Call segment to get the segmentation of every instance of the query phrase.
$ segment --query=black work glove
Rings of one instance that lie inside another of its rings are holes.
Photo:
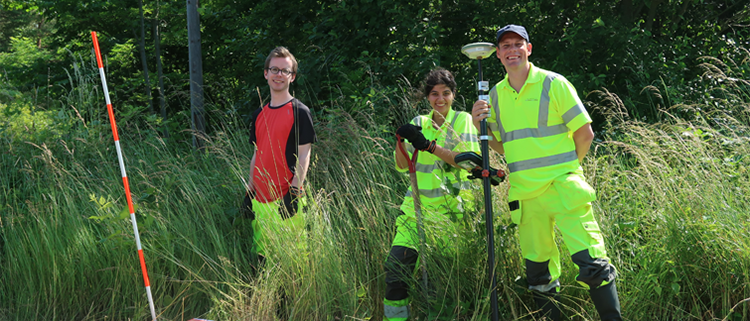
[[[422,133],[421,131],[422,127],[410,124],[407,124],[402,126],[397,129],[396,134],[410,142],[414,148],[419,150],[426,151],[433,153],[436,147],[435,141],[428,141]]]
[[[256,192],[252,191],[250,192],[246,192],[246,194],[241,207],[240,212],[244,218],[251,220],[255,220],[255,214],[252,208],[252,201],[255,197],[255,193]]]
[[[280,213],[283,220],[290,218],[296,215],[297,211],[298,203],[298,198],[301,196],[302,192],[300,188],[295,186],[290,186],[288,193],[283,197],[283,208],[280,208]]]

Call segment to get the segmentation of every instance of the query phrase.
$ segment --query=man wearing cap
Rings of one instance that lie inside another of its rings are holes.
[[[479,100],[472,107],[473,124],[478,128],[481,120],[486,118],[490,131],[490,148],[505,155],[509,172],[509,204],[512,221],[519,226],[519,237],[522,254],[525,260],[527,281],[542,315],[553,320],[560,320],[560,311],[556,299],[559,293],[561,272],[560,255],[555,242],[554,224],[557,224],[574,263],[580,267],[576,281],[589,290],[593,302],[602,320],[622,320],[619,301],[615,284],[616,270],[607,256],[602,235],[593,213],[591,203],[597,196],[585,179],[581,165],[594,137],[590,118],[574,88],[563,76],[537,67],[527,60],[533,50],[525,27],[511,24],[498,30],[496,40],[497,47],[496,56],[504,65],[507,75],[490,90],[489,101]]]

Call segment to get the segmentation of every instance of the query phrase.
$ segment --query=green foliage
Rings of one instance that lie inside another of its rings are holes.
[[[0,52],[0,64],[4,77],[10,85],[24,91],[30,91],[36,84],[40,85],[46,82],[46,76],[47,72],[45,66],[53,56],[50,52],[37,48],[33,40],[29,38],[19,38],[11,37],[10,52]]]
[[[212,0],[200,2],[205,96],[221,109],[248,115],[268,98],[262,68],[267,53],[277,45],[288,46],[301,63],[294,93],[318,112],[339,99],[367,99],[371,91],[398,92],[404,82],[417,86],[425,73],[438,65],[454,72],[459,85],[459,97],[472,102],[475,98],[476,67],[459,52],[463,44],[478,41],[493,41],[496,29],[507,23],[524,24],[529,31],[535,47],[532,59],[538,66],[559,72],[572,81],[582,95],[604,88],[621,94],[629,112],[641,120],[660,121],[659,111],[651,109],[653,98],[640,89],[649,86],[683,83],[699,74],[694,62],[701,56],[719,56],[728,54],[750,36],[746,27],[750,14],[743,1],[601,1],[513,2],[458,0],[452,2],[418,1],[371,1],[365,0],[276,2],[272,1],[246,2]],[[139,34],[137,2],[131,0],[103,1],[6,1],[2,4],[11,9],[9,37],[31,36],[22,25],[29,21],[44,22],[48,27],[30,38],[88,55],[91,48],[89,30],[98,30],[111,84],[122,105],[133,106],[147,104],[134,37]],[[189,108],[188,85],[187,39],[184,3],[146,0],[143,4],[147,25],[159,24],[162,33],[161,44],[167,86],[168,118],[185,128],[189,125],[179,114]],[[65,78],[54,78],[59,72],[47,72],[40,66],[29,71],[33,79],[9,79],[25,88],[44,88]],[[492,57],[484,63],[485,79],[494,84],[503,78],[503,67]],[[374,104],[373,113],[382,115],[389,112],[389,106]],[[147,26],[147,52],[153,52],[151,28]],[[51,69],[69,67],[57,58]],[[155,70],[155,59],[148,57],[149,70]],[[601,123],[603,115],[594,114],[596,124]]]
[[[11,37],[32,37],[34,33],[32,25],[38,18],[38,14],[29,14],[29,10],[37,10],[35,9],[25,9],[21,4],[16,2],[0,1],[0,53],[9,51]]]
[[[63,114],[57,113],[53,111],[35,111],[29,105],[17,104],[11,105],[2,105],[2,113],[3,119],[0,123],[0,132],[7,140],[20,142],[40,140],[44,141],[50,139],[59,138],[61,134],[60,129],[53,128],[53,124],[59,121],[63,121],[67,117]]]

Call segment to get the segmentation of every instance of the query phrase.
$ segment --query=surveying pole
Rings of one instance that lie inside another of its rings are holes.
[[[481,120],[479,138],[481,142],[482,170],[482,178],[484,195],[485,211],[485,220],[487,239],[488,263],[488,270],[491,286],[490,302],[492,311],[492,321],[498,321],[498,299],[494,265],[495,261],[492,205],[491,190],[491,184],[489,160],[489,137],[486,118]],[[478,92],[479,100],[483,100],[489,102],[489,97],[487,93],[489,90],[489,82],[483,80],[481,64],[482,60],[491,56],[496,50],[495,46],[491,43],[485,42],[477,42],[463,46],[461,50],[469,59],[477,60],[478,68]]]

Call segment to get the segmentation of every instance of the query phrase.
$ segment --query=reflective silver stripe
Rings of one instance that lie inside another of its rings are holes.
[[[431,198],[434,198],[441,197],[448,194],[446,190],[442,187],[438,187],[440,188],[431,189],[427,190],[428,189],[419,189],[420,196]],[[406,192],[406,197],[413,197],[413,194],[411,190],[410,190]]]
[[[471,182],[469,181],[461,181],[453,184],[451,185],[455,188],[460,189],[467,189],[471,188]]]
[[[477,142],[479,141],[477,137],[477,135],[466,133],[459,135],[461,141],[466,142]]]
[[[575,106],[570,109],[562,115],[563,120],[566,125],[571,122],[574,118],[583,113],[584,109],[582,105],[580,104],[576,104]]]
[[[441,167],[441,166],[437,164],[434,163],[430,164],[422,164],[418,162],[417,163],[415,167],[416,167],[416,171],[418,172],[430,174],[436,169],[442,168]]]
[[[497,124],[495,123],[487,123],[489,130],[495,132],[493,131],[498,131],[499,129]]]
[[[554,288],[560,287],[560,283],[558,278],[552,282],[548,284],[545,285],[541,285],[529,286],[530,291],[531,290],[535,290],[541,292],[547,292],[553,289]]]
[[[390,319],[397,318],[407,318],[410,316],[408,306],[396,307],[385,304],[384,305],[384,316]]]
[[[422,124],[422,117],[420,116],[416,116],[413,120],[413,121],[416,126],[420,126],[421,128]]]
[[[415,150],[415,149],[411,144],[406,141],[405,141],[402,143],[406,146],[406,150],[410,153],[413,154]]]
[[[573,107],[562,116],[565,123],[552,126],[548,126],[549,114],[550,94],[551,84],[557,77],[561,77],[559,74],[551,72],[545,77],[539,102],[538,128],[525,128],[506,133],[500,118],[497,85],[490,92],[491,98],[497,124],[501,136],[500,139],[506,143],[515,140],[526,138],[539,138],[553,136],[567,133],[569,131],[566,124],[584,111],[582,106],[578,105]],[[572,161],[578,159],[577,153],[574,150],[560,154],[532,159],[510,163],[508,165],[509,172],[515,172],[560,164]]]
[[[445,143],[443,147],[447,149],[452,150],[456,147],[459,142],[458,142],[454,139],[455,133],[455,123],[457,120],[460,113],[461,112],[454,112],[454,116],[451,122],[449,127],[445,130],[447,130]]]
[[[505,131],[500,118],[499,105],[497,89],[498,91],[497,85],[490,90],[490,94],[492,106],[494,112],[494,116],[496,120],[496,125],[497,127],[493,130],[499,131],[501,137],[500,139],[504,141],[503,136],[505,135]]]
[[[572,151],[555,155],[532,159],[510,163],[507,166],[511,173],[526,170],[554,165],[564,163],[578,159],[578,157],[575,150]]]
[[[550,72],[545,78],[543,84],[543,88],[540,99],[540,106],[538,122],[538,128],[547,127],[548,122],[549,110],[549,104],[550,100],[549,93],[552,81],[560,75],[555,73]]]
[[[568,132],[568,128],[563,124],[560,124],[548,127],[532,128],[526,128],[512,131],[505,134],[502,138],[503,142],[507,143],[514,140],[526,138],[538,138],[552,136]]]

